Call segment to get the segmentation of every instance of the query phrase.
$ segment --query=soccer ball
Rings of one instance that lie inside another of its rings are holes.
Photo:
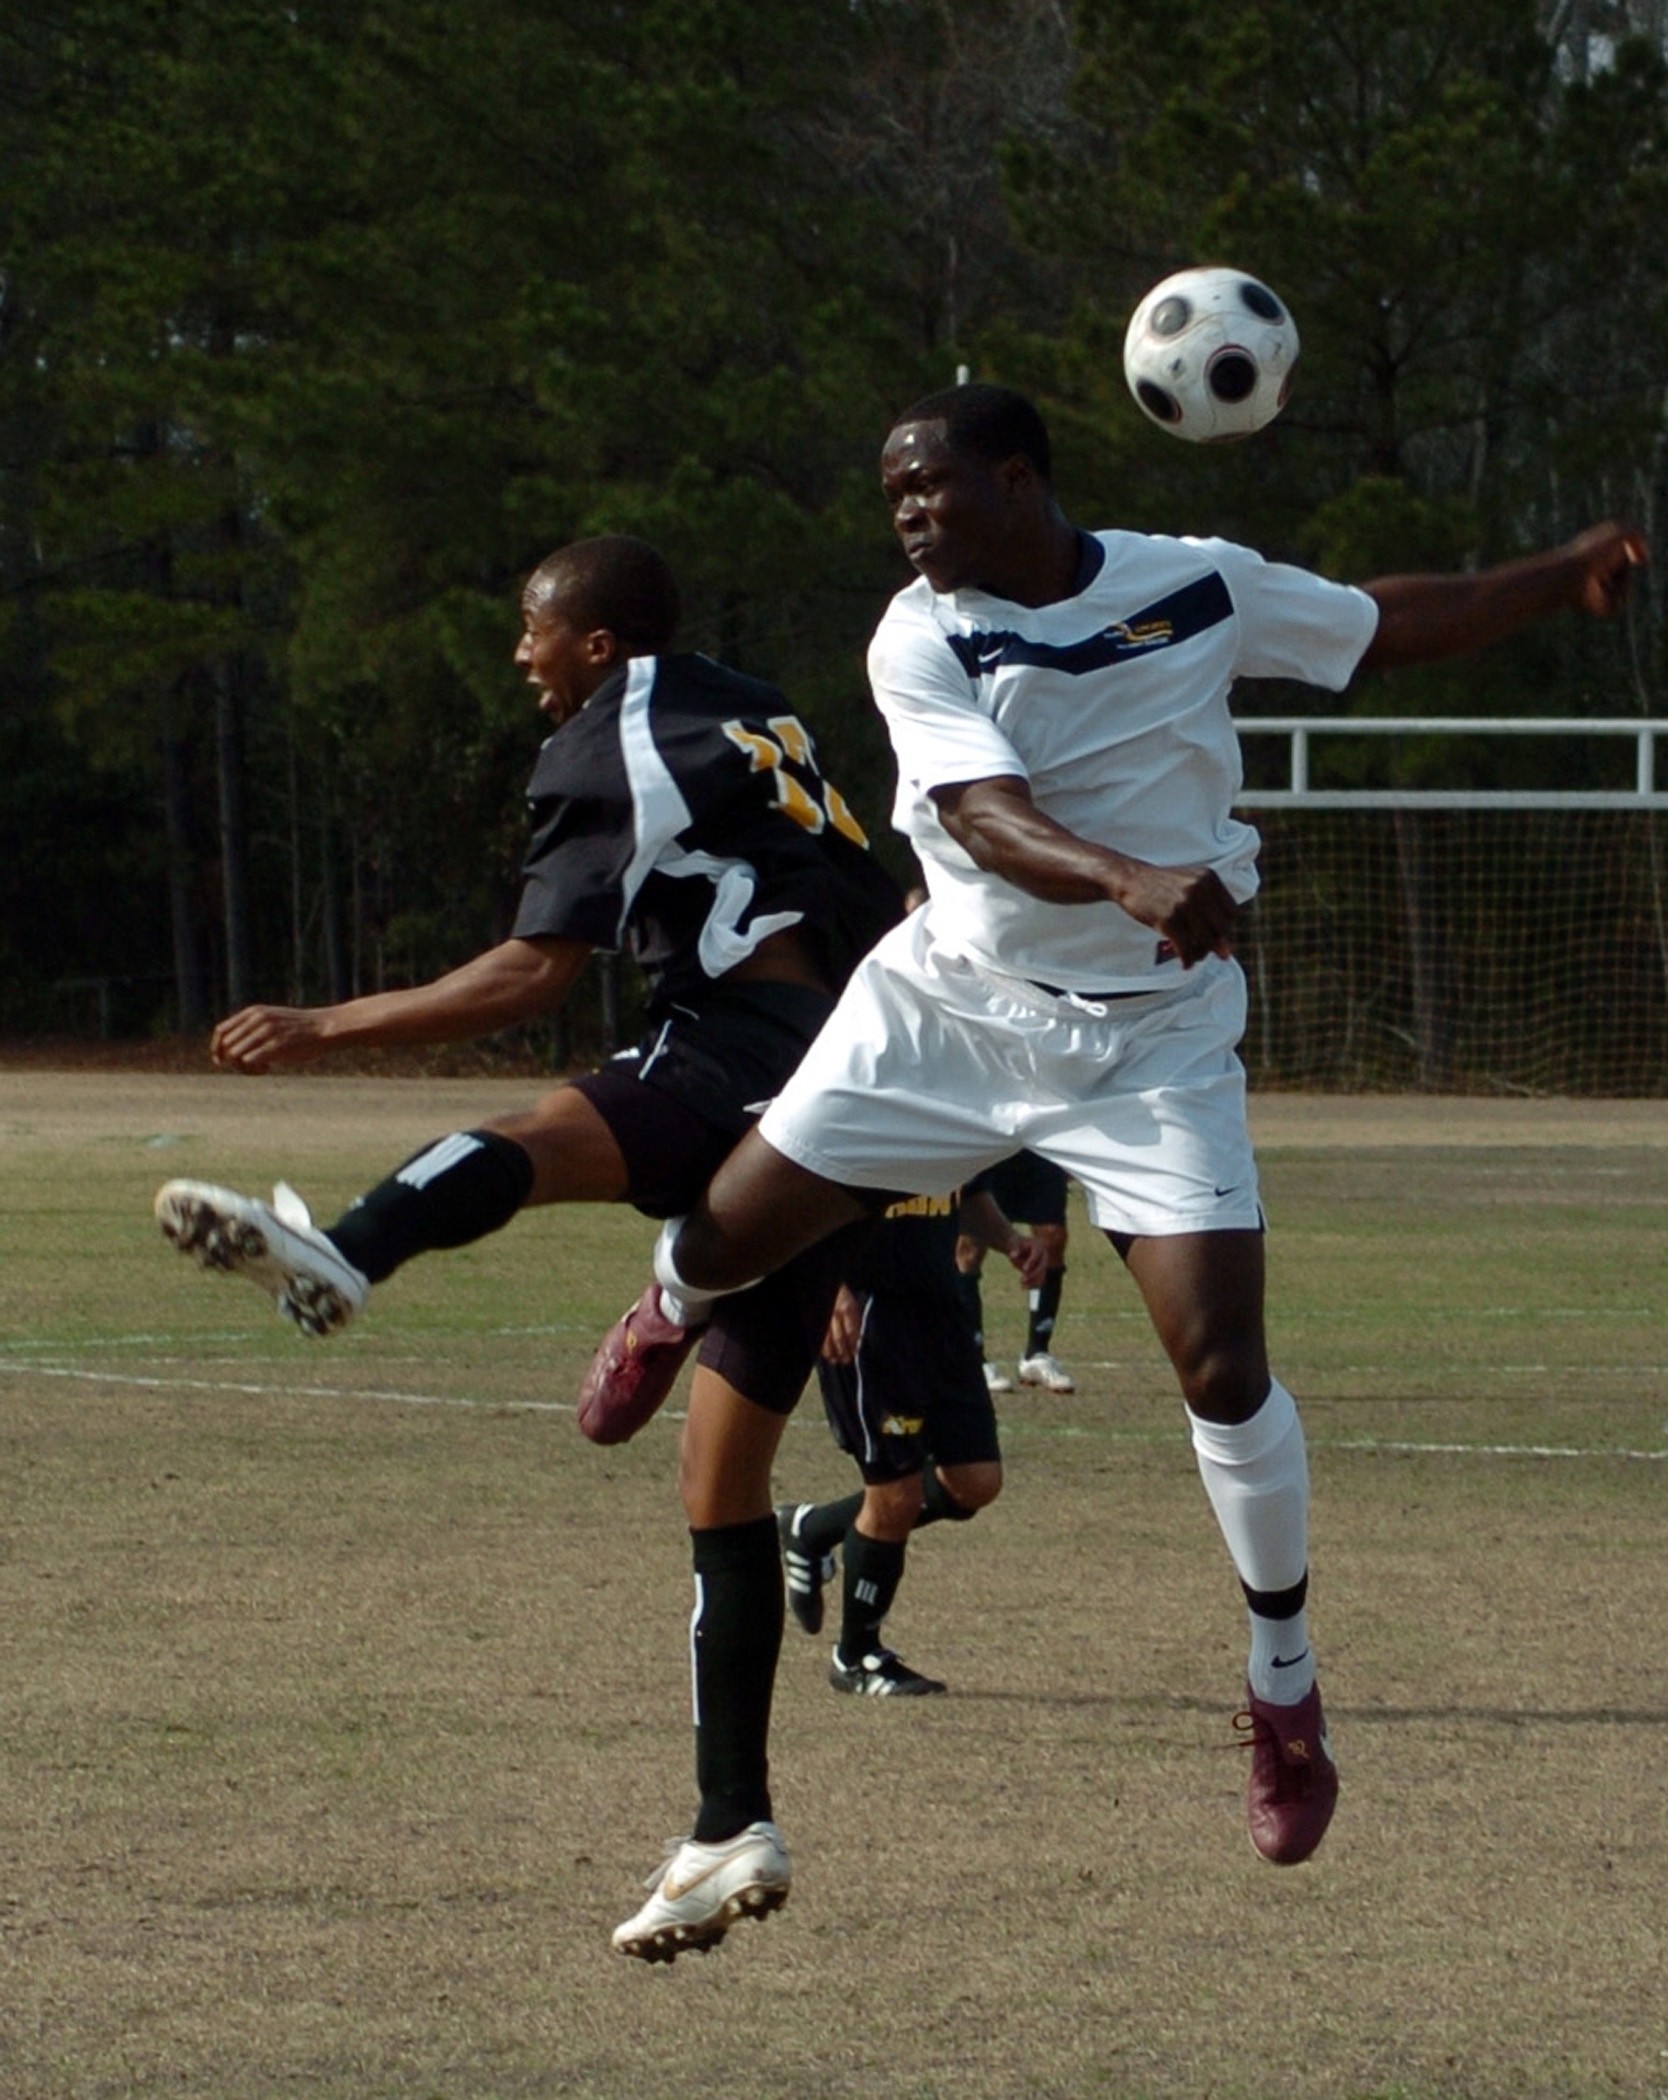
[[[1146,294],[1130,319],[1124,345],[1124,370],[1130,390],[1144,414],[1172,434],[1196,443],[1245,437],[1267,425],[1285,404],[1299,349],[1298,331],[1284,303],[1261,282],[1232,267],[1202,267],[1184,270],[1163,280]]]

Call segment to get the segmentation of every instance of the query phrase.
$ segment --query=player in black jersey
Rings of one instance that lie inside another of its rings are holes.
[[[658,1218],[689,1208],[724,1157],[793,1070],[856,960],[899,914],[900,900],[838,792],[819,773],[811,739],[778,690],[700,656],[670,654],[680,603],[668,564],[641,540],[611,534],[559,549],[528,580],[517,657],[551,726],[529,785],[534,827],[511,937],[430,984],[317,1008],[253,1005],[223,1020],[211,1039],[216,1064],[250,1075],[305,1065],[341,1049],[469,1039],[558,1009],[594,948],[629,948],[649,980],[648,1031],[635,1053],[552,1090],[526,1112],[492,1118],[424,1147],[321,1231],[282,1185],[270,1205],[199,1181],[168,1182],[154,1204],[163,1234],[205,1266],[248,1276],[306,1334],[329,1334],[361,1310],[371,1288],[416,1254],[480,1240],[531,1204],[623,1200]],[[651,1960],[718,1938],[737,1915],[774,1909],[787,1894],[788,1859],[771,1819],[764,1746],[784,1608],[774,1513],[736,1491],[737,1455],[773,1438],[812,1372],[847,1250],[823,1250],[729,1302],[701,1336],[685,1431],[681,1482],[692,1538],[698,1598],[694,1634],[699,1814],[688,1850],[701,1858],[697,1905],[654,1915],[616,1943]],[[581,1414],[588,1435],[613,1442],[637,1428],[628,1406]]]
[[[903,1576],[907,1543],[913,1531],[940,1520],[967,1521],[1000,1493],[1002,1470],[997,1424],[977,1344],[964,1316],[957,1287],[956,1250],[960,1235],[1005,1254],[1031,1288],[1044,1274],[1048,1254],[1042,1242],[1017,1232],[989,1190],[987,1174],[959,1193],[899,1199],[855,1252],[817,1368],[824,1406],[836,1443],[857,1462],[864,1490],[828,1504],[786,1503],[777,1508],[789,1605],[801,1629],[814,1636],[823,1626],[823,1587],[832,1577],[836,1547],[842,1567],[842,1615],[827,1676],[835,1691],[873,1696],[919,1696],[944,1691],[945,1685],[912,1669],[880,1639]]]
[[[1066,1272],[1068,1175],[1055,1164],[1032,1151],[1018,1152],[991,1171],[990,1191],[1008,1217],[1025,1223],[1045,1248],[1046,1266],[1039,1282],[1028,1285],[1028,1319],[1025,1345],[1017,1366],[1019,1383],[1059,1394],[1074,1393],[1077,1382],[1052,1350]],[[979,1346],[987,1388],[993,1395],[1013,1391],[1013,1382],[986,1354],[981,1280],[984,1248],[974,1236],[963,1235],[955,1254],[964,1316]]]

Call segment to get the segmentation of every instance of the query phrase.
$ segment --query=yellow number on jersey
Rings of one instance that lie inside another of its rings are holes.
[[[812,739],[797,718],[791,715],[771,718],[764,734],[736,720],[724,724],[724,734],[748,756],[752,772],[770,771],[778,808],[794,821],[815,835],[829,824],[859,847],[867,847],[868,839],[839,792],[817,773]],[[817,793],[813,793],[789,767],[790,763],[804,769]]]

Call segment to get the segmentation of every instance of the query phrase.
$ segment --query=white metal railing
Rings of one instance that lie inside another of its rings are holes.
[[[1522,718],[1253,716],[1235,720],[1240,738],[1280,734],[1290,740],[1288,786],[1276,789],[1245,788],[1236,798],[1236,806],[1247,809],[1293,807],[1316,809],[1668,809],[1668,792],[1656,788],[1657,739],[1668,734],[1668,718]],[[1572,736],[1631,739],[1634,745],[1634,785],[1630,788],[1577,790],[1314,788],[1309,785],[1313,741],[1327,736],[1444,736]]]

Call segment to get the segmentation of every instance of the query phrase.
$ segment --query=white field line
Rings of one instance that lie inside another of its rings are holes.
[[[275,1385],[228,1379],[191,1378],[175,1374],[145,1375],[31,1362],[13,1362],[0,1357],[0,1378],[9,1373],[109,1386],[113,1385],[151,1391],[183,1391],[285,1399],[376,1400],[403,1405],[498,1412],[515,1411],[574,1413],[573,1403],[518,1400],[485,1400],[466,1396],[426,1394],[393,1389],[341,1388],[285,1382]]]
[[[249,1397],[343,1401],[379,1401],[396,1405],[458,1409],[464,1411],[574,1413],[574,1402],[511,1399],[489,1400],[462,1395],[442,1395],[381,1388],[343,1388],[312,1384],[263,1384],[247,1380],[192,1378],[174,1374],[148,1375],[8,1359],[0,1354],[0,1378],[9,1374],[160,1392],[192,1392]],[[1566,1446],[1375,1438],[1309,1437],[1311,1450],[1394,1456],[1444,1456],[1579,1461],[1606,1460],[1653,1464],[1668,1462],[1668,1449]],[[662,1419],[682,1420],[682,1409],[663,1409]]]
[[[1370,1455],[1446,1455],[1563,1460],[1606,1459],[1652,1463],[1668,1462],[1668,1449],[1641,1449],[1537,1445],[1485,1444],[1369,1438],[1349,1439],[1310,1436],[1308,1440],[1311,1450],[1364,1453]]]

